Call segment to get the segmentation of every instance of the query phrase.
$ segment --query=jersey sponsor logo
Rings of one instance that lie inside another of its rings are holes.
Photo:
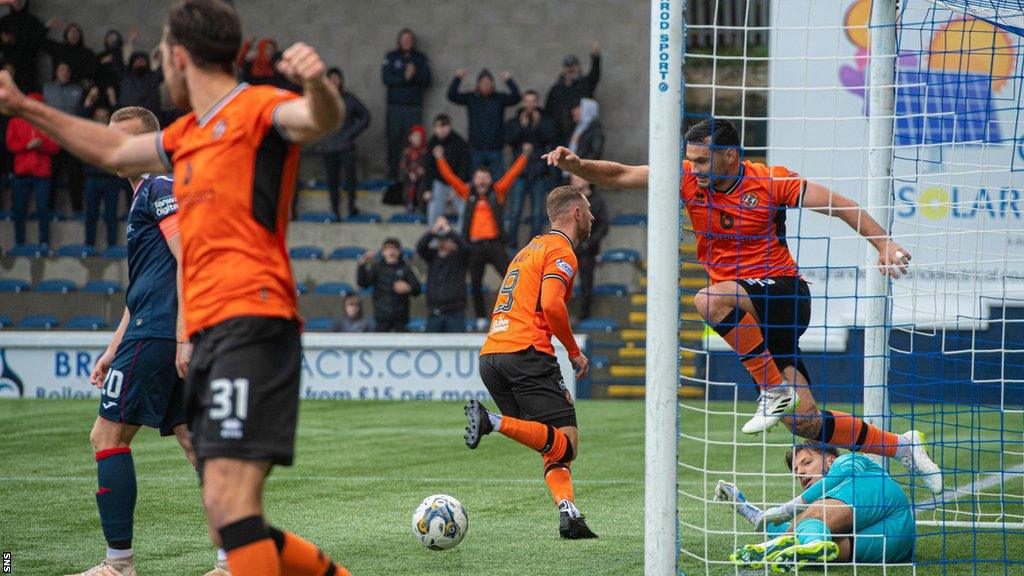
[[[557,259],[555,263],[558,268],[563,272],[570,278],[574,277],[574,269],[572,265],[566,262],[562,259]]]
[[[741,201],[743,205],[749,208],[756,207],[758,203],[758,198],[756,194],[752,193],[747,193],[742,196]]]
[[[510,320],[507,318],[499,318],[492,321],[491,327],[489,333],[491,334],[495,334],[508,331],[510,326]]]
[[[176,200],[173,196],[168,196],[154,201],[154,206],[157,218],[161,218],[177,211],[178,207]]]

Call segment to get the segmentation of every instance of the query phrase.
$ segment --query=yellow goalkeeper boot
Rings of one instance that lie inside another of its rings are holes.
[[[782,550],[777,550],[773,553],[766,556],[765,561],[768,565],[772,573],[786,573],[801,568],[805,565],[812,564],[819,568],[825,564],[834,561],[839,555],[839,546],[832,540],[818,540],[802,544],[798,543]]]
[[[779,552],[792,546],[798,542],[794,534],[786,533],[765,542],[746,545],[729,555],[729,560],[739,566],[747,567],[758,570],[764,567],[767,560]]]

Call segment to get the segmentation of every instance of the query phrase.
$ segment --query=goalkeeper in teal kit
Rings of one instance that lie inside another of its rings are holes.
[[[758,569],[768,566],[772,572],[786,572],[800,565],[833,562],[852,562],[873,564],[907,562],[912,556],[915,538],[915,523],[911,505],[902,487],[891,478],[888,473],[868,457],[854,453],[840,455],[835,449],[811,443],[798,445],[786,453],[786,464],[803,487],[803,493],[786,504],[763,511],[748,502],[736,485],[719,480],[715,499],[732,502],[738,513],[772,538],[763,543],[746,545],[729,556],[738,565]]]

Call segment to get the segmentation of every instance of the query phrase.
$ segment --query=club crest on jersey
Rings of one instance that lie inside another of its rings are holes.
[[[752,193],[748,193],[743,195],[741,201],[744,206],[749,208],[756,207],[758,203],[758,198],[756,194]]]
[[[562,271],[571,279],[574,275],[574,269],[571,264],[566,262],[562,259],[557,259],[555,265]]]
[[[215,125],[212,134],[213,139],[216,140],[222,137],[226,131],[226,122],[224,119],[220,119]]]

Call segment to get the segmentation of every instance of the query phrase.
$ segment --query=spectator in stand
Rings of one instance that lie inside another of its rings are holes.
[[[49,244],[49,226],[50,220],[49,197],[51,188],[52,166],[52,159],[59,151],[58,145],[41,131],[20,117],[10,119],[6,136],[6,146],[13,156],[13,177],[11,181],[12,197],[12,210],[15,223],[16,244],[21,245],[26,243],[26,223],[30,196],[34,197],[39,225],[39,244]],[[43,102],[43,97],[39,92],[29,93],[27,97]]]
[[[83,90],[81,84],[72,79],[72,69],[67,62],[59,62],[56,67],[55,80],[44,84],[43,95],[46,103],[66,113],[73,115],[80,115],[83,98]],[[81,213],[83,209],[83,190],[84,182],[83,163],[62,149],[53,160],[51,188],[51,209],[55,207],[54,199],[58,186],[62,180],[66,181],[72,212]]]
[[[432,152],[441,176],[466,203],[461,217],[463,238],[468,241],[469,249],[468,265],[470,274],[472,298],[479,331],[485,329],[490,315],[483,298],[482,281],[486,265],[490,264],[502,278],[509,264],[509,254],[506,250],[503,229],[502,207],[507,193],[526,165],[529,157],[533,151],[529,142],[522,145],[522,152],[505,175],[495,183],[491,172],[484,167],[476,168],[470,185],[454,174],[444,155],[444,149],[438,145]]]
[[[467,142],[453,129],[451,117],[443,113],[436,116],[433,125],[433,133],[428,143],[428,148],[432,150],[439,146],[443,148],[445,156],[452,170],[461,180],[469,179],[470,157]],[[436,162],[428,160],[426,168],[425,197],[427,201],[427,222],[436,222],[437,218],[446,214],[449,201],[453,206],[455,213],[461,215],[463,208],[463,200],[443,179],[438,172]],[[456,230],[461,228],[457,225]]]
[[[579,320],[590,318],[593,295],[594,276],[602,241],[609,231],[610,219],[604,199],[593,188],[589,182],[573,174],[570,178],[570,185],[581,188],[590,203],[590,210],[594,217],[590,235],[587,239],[579,242],[575,250],[578,261],[579,278],[581,294],[579,313]]]
[[[533,150],[526,167],[512,189],[510,198],[505,205],[505,232],[509,247],[513,253],[518,246],[518,232],[524,202],[529,198],[531,207],[531,234],[535,236],[541,233],[546,221],[546,196],[551,186],[551,172],[543,155],[555,145],[553,125],[540,108],[540,98],[535,90],[527,90],[523,96],[523,105],[514,117],[505,124],[505,138],[515,154],[519,153],[524,144],[529,143]]]
[[[602,125],[599,118],[599,104],[591,98],[583,98],[572,111],[572,115],[575,125],[568,147],[581,159],[600,160],[603,155],[605,137]]]
[[[118,217],[119,199],[127,181],[117,176],[94,166],[86,164],[84,168],[85,176],[85,245],[96,247],[97,228],[100,212],[100,205],[103,204],[103,219],[106,231],[106,246],[116,246],[119,242],[119,226]],[[99,123],[108,124],[112,111],[104,106],[97,106],[91,112],[91,119]],[[129,205],[133,198],[129,196]]]
[[[426,54],[416,49],[416,38],[412,29],[406,28],[399,32],[396,49],[387,53],[382,69],[382,80],[387,88],[386,134],[388,145],[388,178],[397,181],[402,152],[405,145],[405,139],[411,127],[422,123],[424,91],[433,81]]]
[[[426,176],[426,168],[429,161],[425,129],[419,125],[413,125],[408,135],[408,144],[403,152],[400,168],[400,179],[402,194],[407,212],[422,211],[423,194],[425,190]]]
[[[410,297],[421,294],[421,285],[412,268],[404,259],[400,241],[394,238],[389,238],[384,241],[379,254],[367,250],[359,260],[358,285],[363,288],[372,287],[376,332],[406,332],[410,316]]]
[[[58,42],[49,38],[45,40],[44,49],[51,56],[55,77],[56,69],[60,63],[66,63],[70,68],[72,82],[79,83],[84,86],[91,87],[96,76],[96,54],[84,45],[84,38],[82,30],[79,24],[72,22],[65,27],[63,34],[63,42]]]
[[[468,260],[468,247],[458,231],[453,228],[445,217],[441,216],[436,219],[431,229],[423,235],[417,244],[416,251],[428,265],[426,281],[426,296],[428,313],[426,331],[430,333],[462,333],[466,331],[465,311],[466,307],[465,283]]]
[[[582,75],[579,59],[574,55],[567,55],[563,62],[563,72],[550,90],[546,99],[545,108],[554,125],[558,145],[567,146],[572,133],[575,123],[572,117],[572,110],[579,102],[581,98],[593,98],[595,90],[600,78],[600,64],[601,58],[599,44],[595,42],[591,46],[590,55],[591,63],[589,72],[586,76]]]
[[[119,95],[118,108],[135,106],[144,108],[158,115],[161,111],[160,92],[160,85],[163,80],[162,72],[158,70],[153,70],[149,55],[142,51],[136,51],[130,56],[128,72],[121,80]]]
[[[137,39],[139,32],[137,28],[131,31],[128,43],[125,43],[121,34],[118,30],[112,29],[107,32],[104,39],[104,50],[98,54],[97,59],[95,85],[87,90],[87,97],[91,97],[95,103],[101,103],[108,108],[117,105],[117,92],[120,88],[121,80],[127,73],[127,58],[134,50],[134,44]]]
[[[341,220],[340,201],[340,191],[343,186],[348,198],[348,214],[353,217],[359,213],[356,204],[357,167],[356,138],[370,125],[370,114],[361,101],[353,94],[345,89],[344,76],[340,68],[332,67],[327,74],[327,78],[338,88],[345,105],[345,119],[340,128],[320,141],[320,148],[324,154],[325,171],[332,212]]]
[[[43,48],[49,28],[30,12],[28,0],[14,0],[9,3],[9,13],[0,18],[0,46],[2,46],[4,61],[14,63],[16,74],[13,79],[20,89],[27,92],[37,92],[40,88],[37,72],[38,54]]]
[[[280,57],[276,41],[269,38],[260,39],[256,45],[256,54],[250,58],[248,55],[256,39],[250,38],[243,43],[239,52],[236,63],[241,72],[241,79],[253,85],[272,85],[284,88],[289,81],[276,69],[276,64]]]
[[[468,133],[472,165],[473,169],[485,167],[496,177],[500,177],[504,171],[503,144],[504,108],[520,103],[521,97],[518,87],[508,72],[501,72],[501,78],[509,89],[508,93],[495,91],[494,76],[485,68],[478,75],[475,89],[471,92],[459,92],[460,84],[469,71],[464,68],[457,71],[449,86],[447,97],[453,103],[466,106],[469,123]]]
[[[374,332],[373,320],[364,313],[362,301],[358,295],[350,294],[345,297],[344,302],[344,314],[338,324],[339,332],[358,333]]]

